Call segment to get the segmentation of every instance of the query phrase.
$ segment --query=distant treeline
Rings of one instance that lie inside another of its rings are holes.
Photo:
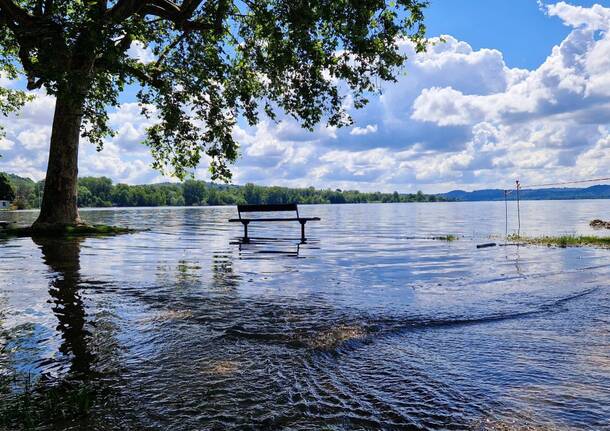
[[[267,187],[250,184],[239,186],[210,183],[194,180],[188,180],[182,183],[169,183],[141,185],[113,184],[111,179],[104,177],[85,177],[79,179],[78,192],[78,206],[83,207],[112,207],[161,206],[194,206],[217,205],[293,203],[308,204],[327,204],[385,202],[429,202],[444,201],[448,199],[434,195],[427,195],[420,192],[413,194],[388,193],[333,190],[319,190],[312,187],[299,189],[273,186]],[[41,199],[44,183],[8,174],[15,191],[16,198],[13,205],[19,208],[37,208]]]

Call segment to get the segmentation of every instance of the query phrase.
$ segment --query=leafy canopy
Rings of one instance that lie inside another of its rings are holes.
[[[136,84],[143,114],[159,120],[148,130],[146,142],[152,150],[155,168],[182,177],[197,165],[204,154],[210,157],[213,178],[230,179],[228,164],[236,159],[238,146],[230,132],[238,119],[243,118],[251,125],[256,124],[263,112],[273,119],[282,110],[309,129],[324,119],[331,126],[351,124],[343,103],[348,90],[357,109],[364,105],[368,93],[378,91],[379,80],[393,80],[405,57],[399,52],[398,41],[402,38],[413,40],[418,51],[425,50],[423,12],[428,0],[113,0],[0,0],[0,73],[13,77],[21,73],[27,77],[28,89],[45,88],[49,94],[77,99],[82,106],[83,120],[82,134],[101,148],[103,138],[113,133],[108,124],[107,108],[119,104],[118,96],[126,85]],[[0,113],[23,105],[23,94],[3,89],[0,95]],[[128,50],[134,44],[152,51],[154,60],[146,63],[130,56]]]

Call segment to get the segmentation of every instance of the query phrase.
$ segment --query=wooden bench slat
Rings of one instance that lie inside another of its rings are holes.
[[[318,221],[322,220],[318,217],[300,217],[298,218],[253,218],[229,219],[229,222],[255,222],[260,221],[265,222],[288,221]]]
[[[245,204],[243,205],[238,205],[238,212],[262,212],[285,211],[297,211],[297,204],[267,204],[263,205],[251,204]]]

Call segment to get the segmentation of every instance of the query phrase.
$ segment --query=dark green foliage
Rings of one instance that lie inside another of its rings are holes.
[[[89,192],[92,197],[98,200],[98,205],[94,206],[103,206],[103,203],[110,201],[113,186],[111,178],[103,177],[96,178],[92,177],[79,178],[78,184],[79,186],[79,196],[82,190],[83,193]]]
[[[207,204],[206,195],[206,190],[205,183],[200,181],[188,180],[184,184],[183,189],[184,203],[189,206],[194,205],[203,205]]]
[[[227,166],[238,157],[238,146],[232,135],[233,127],[240,117],[253,126],[263,112],[272,118],[279,112],[285,112],[310,129],[323,120],[334,127],[352,122],[344,109],[344,96],[349,92],[357,109],[365,104],[369,93],[377,91],[381,80],[393,80],[406,58],[399,51],[400,38],[413,40],[418,51],[425,50],[426,43],[422,12],[428,2],[424,0],[311,0],[252,0],[244,1],[222,0],[117,0],[113,1],[55,0],[0,0],[0,69],[10,77],[26,75],[28,89],[45,88],[47,92],[82,106],[83,118],[82,134],[99,147],[103,146],[103,138],[113,133],[108,124],[107,108],[119,105],[119,95],[127,84],[139,87],[138,97],[144,115],[155,115],[158,120],[148,131],[147,141],[154,158],[153,167],[182,178],[207,155],[213,179],[229,180],[231,174]],[[12,112],[24,103],[24,94],[3,89],[0,93],[0,113]],[[146,64],[128,56],[129,47],[136,41],[153,52],[155,59]]]
[[[0,200],[11,201],[15,200],[15,191],[7,175],[3,173],[0,173]]]
[[[13,174],[4,174],[7,175],[15,191],[15,199],[12,204],[18,208],[16,209],[22,209],[38,207],[40,203],[40,198],[44,186],[44,182],[37,183],[28,178],[23,178]]]
[[[296,189],[276,186],[268,187],[259,186],[249,183],[244,186],[223,185],[193,180],[188,180],[183,183],[166,183],[150,185],[133,185],[119,184],[113,185],[111,179],[104,177],[87,177],[79,179],[78,202],[80,207],[92,207],[185,206],[252,204],[296,203],[305,204],[329,204],[383,202],[433,202],[446,200],[434,195],[426,195],[420,192],[415,194],[383,193],[378,192],[364,193],[356,191],[326,190],[319,190],[312,188]],[[36,196],[36,190],[43,190],[39,183],[13,176],[12,183],[27,184],[26,193],[22,198],[24,202],[28,202],[28,208],[36,208],[40,198]]]

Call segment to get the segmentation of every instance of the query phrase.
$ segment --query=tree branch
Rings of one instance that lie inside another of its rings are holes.
[[[128,50],[131,46],[131,42],[132,43],[134,39],[133,38],[130,34],[126,34],[116,45],[120,52],[124,52]]]
[[[95,67],[108,72],[118,74],[126,74],[137,79],[142,83],[147,84],[160,90],[164,89],[166,84],[164,80],[160,79],[155,76],[148,73],[136,64],[130,64],[118,62],[111,58],[106,57],[97,59],[95,63]]]
[[[189,32],[184,32],[179,35],[181,36],[176,37],[174,41],[164,49],[164,50],[159,56],[155,63],[155,67],[158,67],[169,53],[183,40],[185,39],[188,33]]]
[[[140,81],[150,85],[158,89],[164,89],[164,81],[148,74],[144,71],[136,67],[128,65],[123,65],[124,69],[132,76],[140,80]]]
[[[169,0],[149,0],[150,4],[158,7],[168,11],[169,12],[179,14],[183,11],[181,9],[178,5],[173,2]]]
[[[25,47],[21,46],[18,52],[19,58],[24,68],[27,80],[26,88],[29,90],[39,89],[42,86],[43,82],[41,79],[36,80],[36,76],[38,71],[36,67],[33,63],[31,59],[29,51]]]
[[[48,16],[51,15],[54,3],[53,0],[45,0],[44,9],[44,16]]]
[[[146,1],[142,2],[137,0],[119,0],[114,6],[107,11],[107,14],[112,20],[121,21],[127,18],[136,13],[141,7],[146,5]]]
[[[37,16],[41,16],[42,14],[43,8],[43,4],[44,0],[37,0],[36,3],[34,10],[34,15]]]
[[[135,14],[140,13],[145,16],[150,15],[164,19],[174,23],[176,27],[182,30],[210,30],[212,27],[197,21],[191,21],[190,19],[204,0],[184,0],[181,6],[170,0],[147,0],[143,1],[131,0],[119,0],[112,8],[107,11],[107,14],[111,19],[120,21],[126,19]]]
[[[141,13],[144,15],[152,15],[164,19],[173,23],[177,29],[184,31],[202,31],[213,30],[215,26],[196,20],[189,20],[190,16],[185,16],[181,10],[177,11],[173,8],[169,10],[157,5],[149,4],[141,9]]]
[[[184,0],[181,6],[182,13],[186,16],[189,17],[193,15],[193,14],[196,10],[203,2],[203,0]]]
[[[23,9],[17,5],[11,0],[0,0],[0,9],[6,16],[10,18],[15,22],[20,25],[31,25],[34,21],[34,17],[29,14]]]

